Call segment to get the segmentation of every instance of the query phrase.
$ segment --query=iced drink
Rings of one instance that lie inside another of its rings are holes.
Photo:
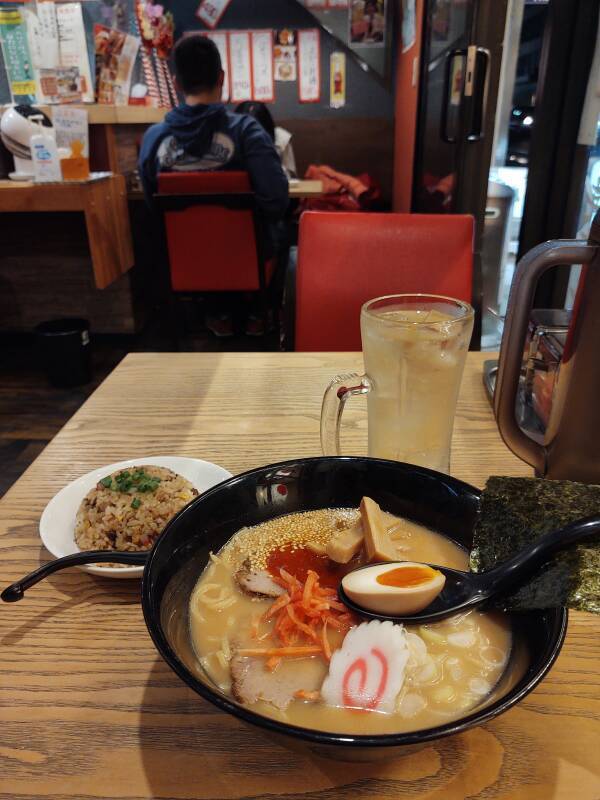
[[[370,456],[397,460],[448,472],[452,431],[457,398],[473,325],[473,311],[469,305],[451,299],[414,295],[380,298],[364,305],[361,315],[361,330],[366,377],[370,384],[368,395],[368,431]]]

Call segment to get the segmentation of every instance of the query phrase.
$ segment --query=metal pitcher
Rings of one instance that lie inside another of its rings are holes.
[[[526,254],[517,265],[509,297],[494,396],[494,411],[502,438],[514,453],[535,468],[536,474],[552,479],[564,479],[600,484],[600,210],[593,220],[588,241],[566,240],[549,241],[536,247]],[[527,327],[538,279],[550,266],[582,264],[582,268],[546,433],[541,443],[526,434],[517,423],[515,407]]]

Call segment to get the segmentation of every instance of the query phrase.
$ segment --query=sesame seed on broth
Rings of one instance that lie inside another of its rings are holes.
[[[360,517],[358,509],[323,509],[281,516],[254,527],[241,529],[224,547],[219,555],[233,567],[248,560],[252,569],[266,569],[269,555],[275,550],[288,546],[292,549],[302,548],[311,543],[326,545],[334,534],[353,525]]]

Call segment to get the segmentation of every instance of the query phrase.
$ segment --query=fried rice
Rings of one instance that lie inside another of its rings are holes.
[[[164,467],[144,465],[117,471],[103,478],[84,498],[76,514],[75,541],[81,550],[102,550],[137,551],[149,549],[172,517],[199,493],[187,479]]]

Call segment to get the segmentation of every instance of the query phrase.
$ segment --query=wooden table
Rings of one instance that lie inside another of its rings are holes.
[[[74,570],[57,574],[30,591],[22,602],[1,608],[0,725],[0,799],[43,798],[53,800],[237,798],[302,798],[336,800],[407,798],[414,800],[597,800],[600,796],[599,752],[600,746],[600,620],[588,614],[571,613],[567,641],[558,662],[541,686],[514,709],[485,726],[440,741],[391,763],[364,765],[322,761],[284,749],[198,698],[162,662],[148,638],[139,603],[139,582],[102,579]],[[130,354],[80,409],[0,503],[1,585],[7,584],[48,559],[37,534],[39,515],[50,497],[67,482],[94,467],[126,458],[175,453],[215,461],[233,472],[286,458],[319,454],[319,416],[322,391],[333,373],[361,368],[361,358],[354,354],[244,354]],[[506,449],[499,438],[481,381],[483,354],[470,354],[458,408],[452,463],[454,475],[481,486],[490,472],[526,476],[530,470]],[[366,433],[363,407],[353,413],[346,438],[347,450],[362,451]]]
[[[111,175],[101,179],[84,182],[71,182],[47,184],[37,184],[30,182],[0,181],[0,212],[50,212],[77,211],[84,212],[96,287],[103,290],[133,266],[134,261],[127,203],[125,180],[124,175]],[[35,238],[35,227],[32,221],[31,235]]]
[[[290,180],[289,185],[289,198],[304,198],[317,197],[323,195],[323,182],[319,180]]]
[[[323,196],[323,182],[319,180],[293,180],[289,182],[289,197],[297,199]],[[133,190],[128,193],[128,200],[144,201],[144,196],[142,191]]]

